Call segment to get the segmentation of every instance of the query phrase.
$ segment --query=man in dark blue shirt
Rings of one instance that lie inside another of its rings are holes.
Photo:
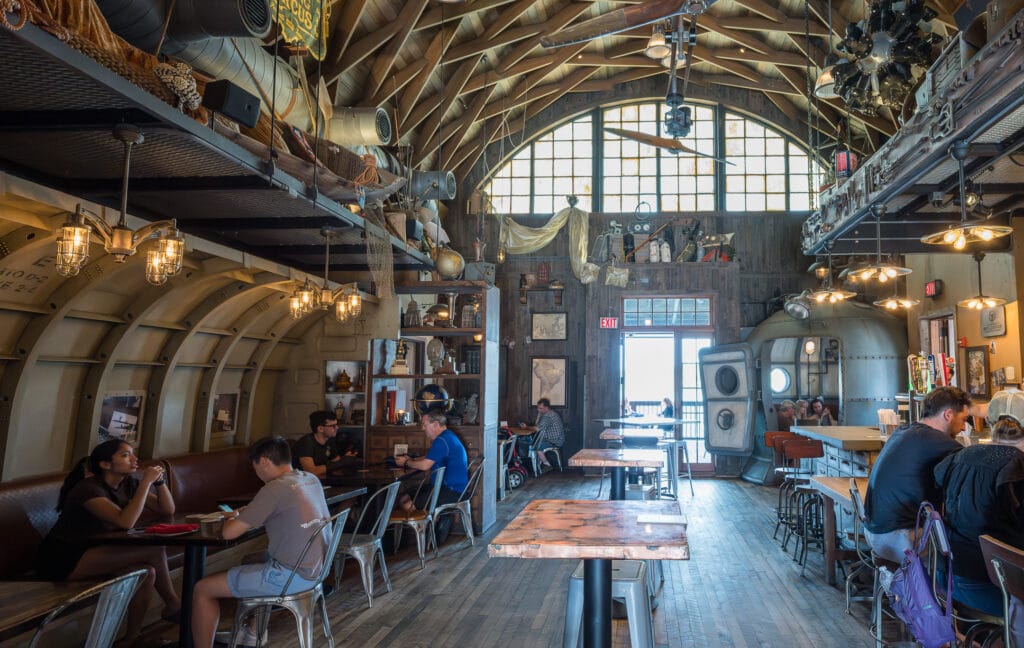
[[[445,467],[446,469],[437,503],[441,504],[457,502],[468,483],[468,459],[466,450],[459,438],[447,426],[447,417],[442,411],[434,410],[421,416],[421,428],[431,441],[431,445],[425,457],[415,458],[400,456],[395,458],[396,465],[423,471],[429,471],[436,467]],[[396,510],[411,511],[413,507],[424,508],[430,492],[424,488],[420,495],[423,501],[413,502],[409,494],[403,494],[396,504]],[[435,531],[438,544],[443,543],[447,536],[451,523],[451,515],[446,515],[435,523]]]
[[[953,438],[964,429],[971,400],[967,393],[955,387],[939,387],[930,392],[924,399],[920,420],[897,430],[885,444],[871,471],[865,503],[866,523],[865,535],[875,552],[885,558],[898,562],[902,562],[904,550],[913,547],[918,508],[925,499],[937,507],[941,505],[942,496],[933,474],[936,465],[948,455],[962,448]]]

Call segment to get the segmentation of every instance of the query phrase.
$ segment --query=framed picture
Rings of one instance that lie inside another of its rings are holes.
[[[989,387],[989,378],[988,349],[985,345],[966,348],[966,371],[967,391],[973,397],[988,398],[990,394]]]
[[[237,413],[238,393],[226,393],[216,395],[214,402],[212,428],[213,433],[226,433],[233,432],[235,428],[235,422]]]
[[[553,407],[564,407],[567,403],[567,371],[568,363],[566,357],[532,357],[531,362],[531,403],[535,403],[541,398],[548,398]]]
[[[531,336],[533,340],[567,340],[567,313],[563,312],[557,313],[532,313],[532,329]]]
[[[134,445],[138,443],[140,430],[144,408],[144,390],[133,391],[113,392],[109,393],[103,398],[97,438],[98,443],[113,439],[120,439]]]

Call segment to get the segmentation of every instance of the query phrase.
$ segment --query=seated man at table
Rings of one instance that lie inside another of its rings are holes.
[[[957,387],[938,387],[925,396],[920,420],[897,429],[885,444],[871,469],[865,501],[865,536],[875,552],[884,558],[897,562],[903,562],[904,550],[912,548],[916,539],[914,536],[919,505],[926,499],[938,508],[942,501],[942,494],[936,483],[933,471],[939,462],[962,447],[954,438],[964,427],[971,401],[967,393]]]
[[[265,483],[249,505],[232,513],[235,517],[225,520],[222,533],[225,539],[235,539],[255,526],[265,526],[268,544],[265,561],[241,565],[202,579],[195,585],[192,621],[193,640],[196,647],[208,648],[212,645],[220,614],[220,599],[260,596],[275,596],[280,594],[293,569],[296,573],[288,589],[288,595],[313,588],[321,572],[330,538],[327,530],[322,531],[322,543],[314,542],[300,564],[297,563],[313,531],[330,517],[322,486],[311,474],[292,469],[289,443],[283,438],[278,436],[260,439],[249,448],[249,457],[255,473]],[[248,627],[241,631],[240,646],[256,645],[255,633]]]
[[[295,458],[294,467],[313,474],[322,480],[326,477],[328,466],[340,461],[346,454],[339,451],[336,437],[338,430],[338,423],[335,412],[320,410],[309,414],[310,433],[300,438],[295,444],[293,453]],[[349,456],[354,456],[349,449]]]
[[[782,401],[778,406],[776,410],[777,416],[777,430],[782,431],[789,432],[791,426],[795,424],[796,420],[796,407],[794,401],[786,399]]]
[[[536,460],[540,462],[540,466],[547,468],[552,467],[545,455],[546,450],[553,448],[561,448],[565,441],[564,424],[559,414],[551,409],[550,399],[542,398],[537,401],[538,417],[536,423],[537,433],[533,444],[536,452]]]
[[[421,416],[421,428],[432,443],[425,457],[414,458],[404,455],[396,457],[395,461],[398,466],[423,471],[429,471],[436,467],[446,467],[437,505],[457,502],[468,483],[468,459],[466,450],[459,438],[447,426],[447,416],[439,410],[433,410]],[[408,493],[403,493],[395,504],[396,509],[409,511],[415,508],[425,509],[430,492],[424,488],[420,495],[421,501],[414,502]],[[435,522],[435,535],[438,546],[446,540],[452,521],[452,515],[446,515]]]

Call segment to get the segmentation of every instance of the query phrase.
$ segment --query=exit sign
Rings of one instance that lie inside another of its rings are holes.
[[[616,317],[600,317],[600,329],[617,329],[619,319]]]

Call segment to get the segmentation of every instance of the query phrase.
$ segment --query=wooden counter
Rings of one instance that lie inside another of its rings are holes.
[[[791,426],[790,431],[813,439],[820,440],[824,444],[844,450],[857,451],[879,451],[884,443],[878,429],[866,426]]]
[[[831,585],[836,585],[836,569],[841,559],[856,557],[856,551],[840,548],[837,544],[837,522],[836,507],[854,514],[854,505],[850,493],[850,478],[819,476],[811,477],[810,486],[822,493],[824,514],[824,574],[826,582]],[[854,478],[862,501],[866,498],[868,479],[864,477]]]

